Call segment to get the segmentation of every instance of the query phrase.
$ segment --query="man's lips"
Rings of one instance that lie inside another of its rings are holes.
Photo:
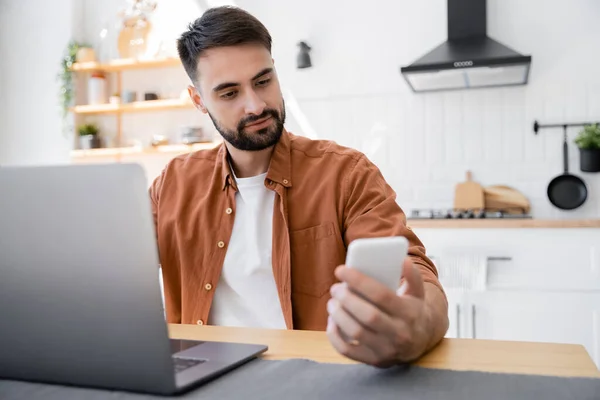
[[[264,118],[263,119],[252,122],[253,123],[246,124],[246,127],[251,127],[260,125],[265,123],[266,122],[270,121],[272,117],[270,116]]]

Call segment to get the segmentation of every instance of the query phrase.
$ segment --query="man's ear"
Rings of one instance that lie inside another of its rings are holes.
[[[192,85],[189,85],[187,89],[188,89],[188,93],[192,101],[197,109],[206,114],[208,112],[197,89]]]

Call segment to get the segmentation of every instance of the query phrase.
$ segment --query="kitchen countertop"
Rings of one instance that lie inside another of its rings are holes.
[[[467,370],[561,376],[600,377],[600,372],[582,345],[543,343],[498,341],[465,339],[444,339],[437,347],[417,361],[416,366],[456,370]],[[354,363],[350,360],[342,356],[330,345],[325,332],[245,328],[232,328],[228,327],[169,324],[169,334],[171,338],[206,341],[238,342],[269,345],[269,350],[261,357],[267,359],[285,359],[302,358],[327,363]]]
[[[600,228],[600,219],[561,220],[555,219],[551,220],[541,219],[412,219],[408,218],[407,225],[411,228],[445,228],[449,229],[462,228]]]

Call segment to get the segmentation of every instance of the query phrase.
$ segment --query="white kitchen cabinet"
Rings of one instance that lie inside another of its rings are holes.
[[[445,287],[449,302],[449,327],[446,338],[472,338],[497,340],[566,343],[583,345],[600,369],[600,229],[414,229],[427,249],[427,253],[435,257],[439,268],[443,268],[443,258],[445,254],[476,254],[504,259],[488,263],[486,290],[476,291]]]
[[[511,291],[487,291],[483,292],[465,292],[460,301],[453,301],[455,308],[459,309],[460,316],[453,314],[456,321],[460,321],[459,329],[450,333],[447,337],[453,337],[510,341],[522,341],[579,344],[584,346],[596,364],[600,367],[600,294],[590,293],[538,293]]]

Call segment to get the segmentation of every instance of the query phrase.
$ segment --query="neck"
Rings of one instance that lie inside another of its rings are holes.
[[[237,178],[244,178],[256,176],[267,172],[274,146],[258,151],[244,151],[235,148],[228,143],[225,143],[229,153],[231,161],[231,165]]]

